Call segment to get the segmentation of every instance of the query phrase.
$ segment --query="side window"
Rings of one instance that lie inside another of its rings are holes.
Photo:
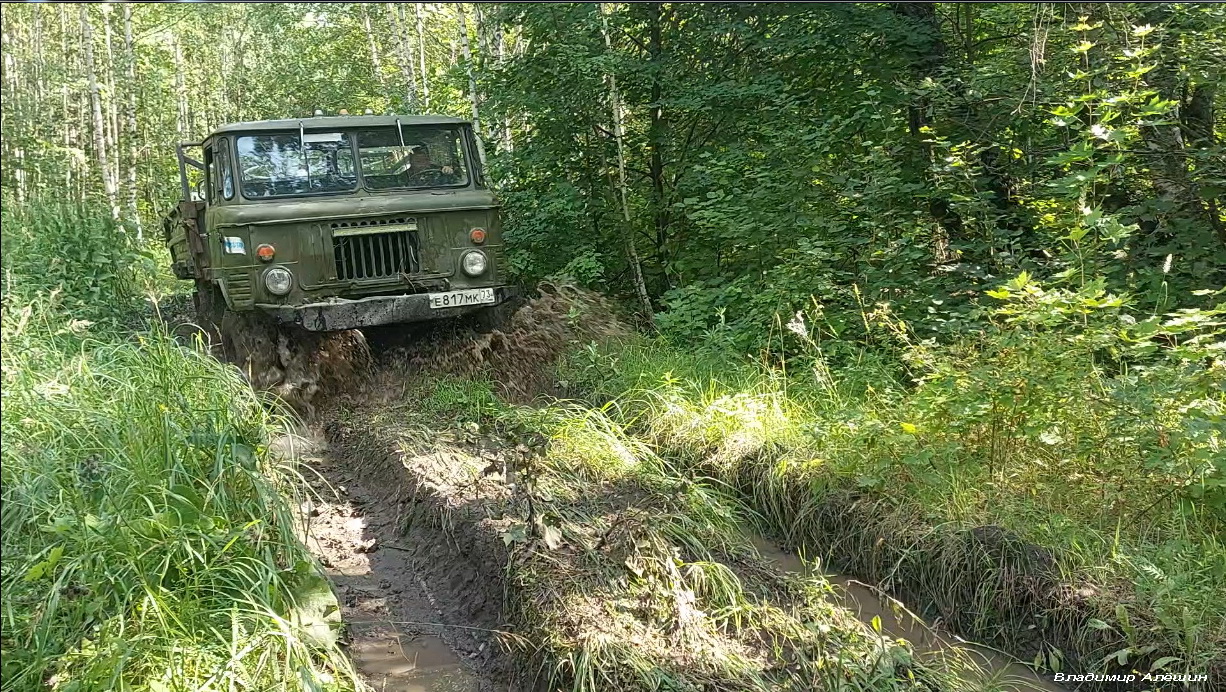
[[[229,149],[227,140],[223,139],[217,142],[215,152],[216,169],[214,178],[218,194],[227,201],[233,199],[235,190],[233,171]]]
[[[216,167],[213,154],[213,149],[211,146],[204,149],[204,154],[205,172],[203,184],[208,203],[211,204],[216,202],[216,195],[214,189],[216,177]],[[197,195],[200,191],[200,181],[197,181],[196,188]]]

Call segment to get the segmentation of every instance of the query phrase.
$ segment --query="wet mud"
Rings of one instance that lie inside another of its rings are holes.
[[[853,613],[862,622],[872,625],[875,621],[884,636],[908,640],[919,654],[951,653],[970,657],[979,673],[976,682],[999,692],[1068,692],[1065,688],[1045,678],[1026,665],[1008,659],[1003,653],[940,631],[927,623],[904,604],[874,588],[844,575],[825,573],[824,577],[835,587],[836,601]],[[816,567],[812,564],[807,564],[798,555],[785,551],[764,537],[754,536],[753,541],[760,554],[785,573],[810,575]]]
[[[407,526],[402,483],[393,482],[396,472],[367,474],[349,464],[349,457],[332,449],[321,438],[298,440],[313,497],[302,504],[305,541],[334,585],[341,607],[346,647],[360,675],[373,690],[393,692],[509,692],[508,676],[501,654],[500,625],[493,611],[482,606],[493,597],[474,577],[475,569],[427,525]]]

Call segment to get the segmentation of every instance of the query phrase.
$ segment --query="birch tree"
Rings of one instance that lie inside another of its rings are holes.
[[[174,85],[177,118],[176,122],[177,134],[180,141],[186,140],[190,134],[190,114],[187,96],[187,91],[184,70],[184,62],[180,39],[175,35],[171,35],[173,61]]]
[[[415,16],[418,54],[421,83],[421,105],[426,111],[430,111],[430,88],[427,67],[425,40],[425,27],[422,3],[415,3]]]
[[[405,81],[406,91],[406,105],[411,110],[416,110],[420,101],[416,70],[416,61],[409,35],[409,30],[406,11],[403,3],[388,3],[387,7],[393,20],[395,33],[397,37],[397,50],[398,62]]]
[[[382,67],[378,45],[373,31],[369,14],[366,3],[359,3],[360,13],[364,31],[368,42],[370,54],[373,75],[380,87],[384,87],[384,78],[382,72]],[[400,31],[397,31],[398,36],[402,35]]]
[[[479,98],[477,90],[477,85],[470,42],[468,22],[463,3],[456,3],[457,20],[459,33],[460,46],[467,76],[469,97],[474,131],[477,135],[481,134],[479,115]]]
[[[137,88],[135,64],[135,51],[133,41],[131,3],[122,3],[123,12],[126,90],[127,95],[125,124],[126,154],[126,169],[127,215],[135,227],[137,238],[143,240],[143,229],[138,208],[138,188],[137,158],[138,146],[137,119]]]
[[[111,210],[112,219],[119,220],[119,210],[116,181],[111,168],[108,155],[109,145],[106,133],[106,126],[103,114],[102,98],[94,64],[93,33],[87,4],[80,4],[79,9],[84,59],[93,125],[93,141],[96,160],[102,179],[105,195]]]
[[[633,238],[633,221],[628,199],[628,185],[626,173],[626,161],[624,141],[624,118],[622,102],[618,89],[616,76],[611,69],[605,76],[613,123],[613,130],[617,151],[617,169],[618,175],[616,187],[624,224],[623,232],[627,256],[636,293],[642,305],[645,318],[654,325],[654,313],[644,279],[641,262]],[[607,52],[612,53],[613,49],[606,8],[603,2],[600,6],[602,32]]]

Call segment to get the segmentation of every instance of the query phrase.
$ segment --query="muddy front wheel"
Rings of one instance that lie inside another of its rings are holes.
[[[333,332],[310,332],[297,326],[277,324],[270,316],[257,310],[243,312],[227,312],[221,330],[227,358],[241,370],[255,389],[271,392],[300,412],[309,415],[313,409],[313,401],[319,393],[344,390],[358,384],[369,370],[371,362],[369,349],[362,333],[357,330]]]
[[[224,296],[219,287],[208,281],[196,280],[193,296],[196,324],[204,335],[209,345],[213,347],[220,345],[224,348],[221,326],[227,308]]]
[[[285,376],[281,365],[279,328],[271,318],[258,311],[238,312],[227,310],[219,323],[220,339],[225,357],[240,369],[255,388],[267,390],[281,382]]]
[[[473,313],[471,317],[471,323],[476,330],[481,333],[487,333],[499,329],[506,330],[515,314],[526,302],[523,297],[516,295],[497,305],[481,309]]]

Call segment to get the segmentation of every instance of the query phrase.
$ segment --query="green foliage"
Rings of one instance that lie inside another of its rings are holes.
[[[292,460],[274,457],[268,449],[271,436],[283,425],[234,370],[201,351],[181,347],[161,327],[133,333],[124,329],[137,298],[136,279],[141,259],[111,221],[77,205],[6,206],[4,212],[3,392],[2,600],[3,677],[6,690],[185,690],[227,689],[235,683],[260,689],[353,689],[357,683],[332,633],[337,605],[315,562],[296,537],[291,502],[301,488]]]
[[[135,342],[111,342],[76,324],[51,333],[58,320],[37,303],[4,319],[3,554],[4,676],[6,689],[39,689],[50,679],[58,689],[97,690],[116,688],[158,690],[224,689],[232,679],[263,689],[299,689],[308,681],[318,689],[347,689],[354,684],[336,644],[303,627],[297,610],[311,592],[302,588],[317,568],[295,536],[289,501],[298,481],[289,462],[275,460],[267,450],[270,421],[260,402],[236,373],[203,354],[178,347],[166,333],[150,332]]]
[[[137,300],[138,275],[152,266],[153,258],[140,253],[127,234],[98,207],[76,202],[47,198],[17,205],[7,194],[0,221],[3,226],[4,309],[6,313],[19,309],[40,297],[54,300],[59,310],[86,320],[116,320],[132,310]]]
[[[1086,4],[1083,17],[1046,5],[784,5],[619,5],[607,15],[613,45],[604,47],[602,18],[594,6],[558,5],[505,7],[501,19],[521,31],[529,47],[483,77],[493,85],[487,109],[528,124],[497,160],[507,187],[510,238],[516,243],[516,268],[529,279],[561,271],[573,257],[598,258],[603,283],[584,260],[585,282],[629,291],[625,238],[635,243],[665,332],[688,344],[716,333],[742,352],[770,347],[771,324],[819,301],[831,337],[864,338],[863,306],[889,303],[894,314],[944,339],[985,327],[979,294],[1023,270],[1047,279],[1100,275],[1146,311],[1208,306],[1192,292],[1226,284],[1226,221],[1218,201],[1223,176],[1219,84],[1223,18],[1221,5]],[[625,225],[617,205],[607,75],[616,75],[626,107],[632,222]]]
[[[1168,654],[1184,672],[1217,670],[1226,653],[1221,631],[1205,624],[1226,618],[1223,483],[1226,479],[1226,332],[1222,306],[1137,319],[1100,279],[1077,289],[1044,286],[1023,275],[992,293],[999,305],[984,316],[985,330],[945,346],[923,338],[887,310],[865,313],[865,331],[895,341],[905,372],[871,357],[881,347],[863,343],[861,354],[832,365],[816,335],[822,327],[797,317],[786,327],[795,357],[782,369],[745,366],[656,342],[604,351],[589,349],[572,354],[563,375],[598,401],[615,400],[608,409],[667,461],[735,487],[770,532],[863,579],[884,580],[957,630],[1023,653],[1036,645],[1015,623],[1036,617],[1042,652],[1056,651],[1083,670],[1111,670],[1107,655],[1115,651],[1151,663]],[[1026,548],[993,558],[981,540],[1002,531]],[[1020,595],[1009,584],[1021,574],[1037,586],[1031,596]],[[1067,589],[1082,589],[1077,605],[1061,599]],[[1103,622],[1103,630],[1088,627],[1086,618]],[[1050,667],[1057,661],[1043,653],[1039,662]]]

